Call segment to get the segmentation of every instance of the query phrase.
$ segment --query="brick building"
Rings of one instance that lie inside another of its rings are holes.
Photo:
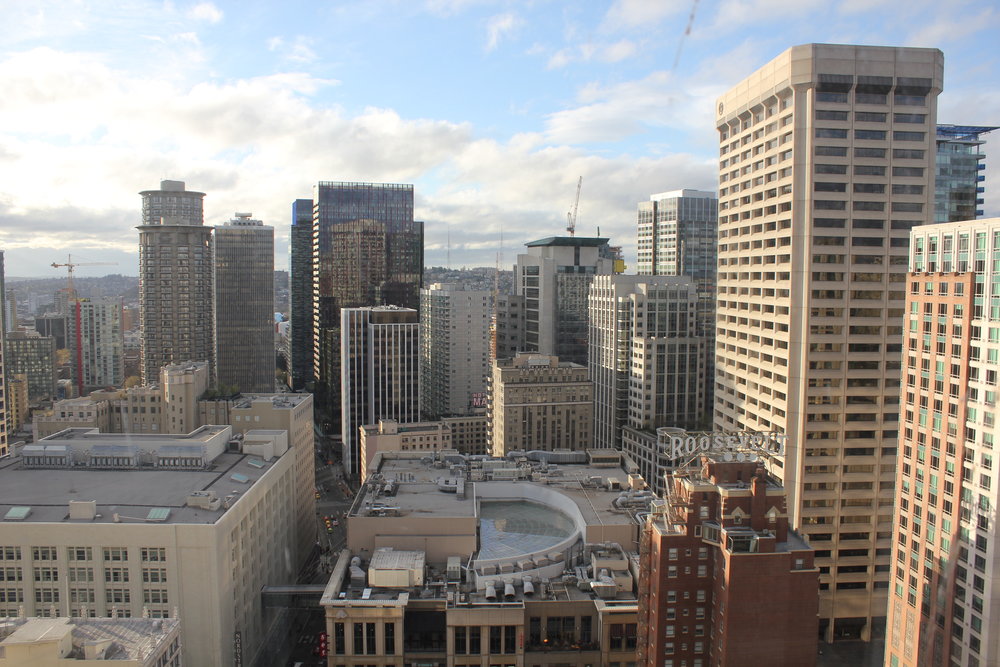
[[[775,483],[755,461],[727,461],[703,455],[700,465],[674,471],[665,500],[655,502],[641,538],[639,589],[638,664],[653,667],[726,667],[734,664],[805,667],[815,664],[818,623],[818,570],[814,564],[814,551],[789,527],[784,489]]]

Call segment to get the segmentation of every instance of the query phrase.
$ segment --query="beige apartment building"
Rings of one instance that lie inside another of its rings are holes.
[[[0,618],[0,667],[68,667],[105,666],[112,662],[117,667],[181,667],[181,643],[180,622],[176,619],[127,618],[35,618]]]
[[[1000,217],[923,226],[911,232],[901,435],[896,491],[896,524],[885,658],[885,667],[916,667],[926,665],[965,665],[977,667],[1000,664],[1000,602],[995,593],[998,587],[996,509],[1000,504],[995,447],[1000,441],[997,414],[997,365],[1000,361]]]
[[[261,586],[294,584],[298,566],[287,549],[298,542],[295,457],[285,430],[250,430],[236,443],[230,426],[205,426],[185,435],[103,434],[90,429],[71,429],[24,447],[20,456],[5,459],[0,467],[0,567],[0,616],[97,616],[179,618],[184,625],[183,663],[191,665],[233,665],[234,640],[241,639],[244,656],[253,656],[265,634]]]
[[[322,598],[329,640],[328,665],[341,666],[425,664],[451,667],[592,665],[623,667],[635,661],[638,605],[635,594],[640,522],[655,500],[626,457],[615,451],[566,452],[554,466],[555,453],[535,452],[526,457],[482,460],[453,453],[433,456],[418,452],[388,452],[374,457],[371,474],[348,513],[348,543],[337,563]]]
[[[521,353],[512,359],[499,359],[494,362],[488,411],[491,431],[491,451],[494,456],[503,456],[513,450],[550,450],[558,449],[581,450],[591,447],[593,442],[593,384],[588,378],[588,369],[578,364],[560,361],[558,357],[539,354]]]
[[[719,241],[715,427],[726,431],[782,432],[789,438],[784,456],[767,458],[768,470],[786,487],[791,524],[815,549],[820,575],[820,633],[826,640],[883,636],[890,576],[900,388],[902,332],[909,230],[930,221],[934,206],[936,98],[942,87],[943,54],[935,49],[810,44],[792,47],[717,99],[717,125],[720,140]]]

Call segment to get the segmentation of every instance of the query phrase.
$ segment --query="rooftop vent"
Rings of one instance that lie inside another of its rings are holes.
[[[9,509],[5,515],[4,520],[11,521],[22,521],[30,515],[32,508],[27,506],[14,506]]]
[[[148,513],[145,519],[148,522],[165,522],[170,516],[171,510],[168,508],[151,508]]]
[[[96,516],[96,501],[71,501],[69,503],[69,518],[72,520],[93,520]]]

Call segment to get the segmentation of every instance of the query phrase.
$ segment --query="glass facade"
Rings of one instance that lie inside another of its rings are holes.
[[[340,313],[343,308],[383,305],[392,305],[417,309],[423,274],[423,222],[413,221],[413,186],[408,184],[321,182],[314,187],[313,206],[313,355],[318,411],[332,433],[340,432],[339,404],[340,352]]]
[[[975,219],[983,214],[982,210],[985,175],[985,155],[980,148],[984,142],[982,135],[999,128],[995,127],[973,126],[937,125],[936,140],[935,223],[950,222]]]
[[[312,230],[313,212],[313,203],[311,199],[296,199],[292,205],[292,223],[290,233],[290,330],[288,355],[289,363],[289,384],[295,390],[304,389],[313,380],[313,314],[312,301],[313,279],[312,254],[313,236]]]

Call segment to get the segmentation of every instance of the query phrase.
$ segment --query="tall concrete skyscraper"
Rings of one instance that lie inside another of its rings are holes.
[[[488,291],[467,290],[462,284],[435,283],[420,292],[420,374],[422,411],[424,418],[434,420],[444,417],[466,415],[485,412],[487,386],[490,369],[489,351],[490,295]]]
[[[1000,217],[918,227],[911,234],[905,334],[906,365],[903,374],[900,447],[895,506],[896,512],[885,663],[886,667],[916,667],[926,665],[1000,665],[1000,600],[992,593],[999,584],[996,510],[1000,503],[1000,478],[997,473],[995,446],[1000,445],[1000,422],[997,418],[998,364],[1000,357]]]
[[[124,335],[122,325],[122,298],[105,297],[97,299],[82,298],[74,299],[69,304],[70,312],[67,321],[71,368],[71,372],[78,394],[82,396],[94,389],[122,386],[124,379]]]
[[[144,384],[156,382],[161,367],[170,363],[188,361],[209,361],[214,378],[215,356],[213,317],[213,293],[212,228],[203,225],[203,192],[185,191],[185,182],[164,180],[159,190],[143,191],[143,224],[139,226],[140,274],[140,320],[142,355],[142,380]]]
[[[360,475],[360,427],[377,423],[381,419],[391,419],[401,423],[419,421],[420,408],[419,391],[419,342],[418,311],[389,305],[376,307],[346,308],[341,310],[341,391],[343,463],[346,474],[353,476]]]
[[[423,222],[413,221],[413,186],[406,184],[320,182],[314,187],[313,206],[313,338],[316,408],[332,433],[340,433],[340,313],[342,308],[389,305],[418,309],[423,272]]]
[[[936,177],[934,221],[939,223],[968,220],[981,216],[984,212],[979,207],[983,204],[985,157],[981,147],[985,142],[983,135],[1000,128],[993,126],[967,126],[940,124],[936,126]]]
[[[301,390],[312,384],[313,378],[313,207],[311,199],[296,199],[292,205],[292,222],[290,232],[289,266],[290,270],[290,328],[288,359],[290,384],[292,389]]]
[[[6,389],[7,370],[4,362],[7,326],[6,322],[7,316],[6,303],[4,251],[0,249],[0,455],[6,455],[8,451],[8,432],[11,421],[8,416],[8,399]]]
[[[719,242],[715,424],[719,430],[781,432],[788,436],[784,455],[765,457],[768,468],[787,489],[791,521],[815,549],[820,573],[820,630],[825,639],[882,636],[891,568],[893,490],[897,450],[902,334],[909,229],[930,222],[933,212],[936,100],[942,87],[943,54],[935,49],[810,44],[790,48],[717,100],[717,125],[720,141]]]
[[[245,392],[270,392],[275,388],[274,279],[274,229],[253,218],[251,213],[238,213],[227,223],[214,228],[215,335],[218,383]]]
[[[586,366],[588,357],[587,330],[588,323],[587,298],[590,285],[596,275],[609,275],[621,271],[622,267],[609,246],[607,238],[583,237],[550,237],[526,243],[526,253],[518,255],[514,270],[514,299],[506,300],[508,308],[499,315],[509,321],[498,326],[508,337],[515,332],[509,325],[510,320],[519,320],[521,329],[517,350],[559,357],[560,361]]]
[[[708,380],[705,373],[705,339],[697,334],[698,293],[694,280],[686,276],[649,276],[616,275],[594,277],[589,296],[589,372],[594,385],[594,447],[622,449],[623,427],[649,432],[655,444],[655,428],[662,427],[696,428],[705,413],[703,386]],[[644,479],[657,484],[649,470],[643,470]]]
[[[714,192],[685,189],[650,195],[649,201],[638,203],[638,230],[637,273],[641,275],[680,275],[692,277],[697,289],[696,334],[706,339],[705,354],[705,373],[708,378],[714,377],[718,214],[718,200]],[[706,411],[712,410],[714,382],[708,381],[703,384],[703,404]]]

